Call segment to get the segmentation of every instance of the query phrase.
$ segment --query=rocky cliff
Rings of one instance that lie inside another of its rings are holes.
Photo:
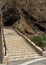
[[[15,7],[13,8],[18,7],[20,9],[25,11],[25,13],[26,11],[28,15],[31,16],[37,21],[43,22],[44,21],[45,23],[46,19],[46,0],[8,0],[9,5]]]
[[[40,31],[45,32],[46,34],[46,0],[7,0],[8,6],[9,8],[13,8],[15,12],[15,15],[20,17],[20,20],[22,15],[25,19],[26,20],[26,24],[27,24],[25,27],[25,29],[27,25],[29,27],[33,29],[34,29],[34,28],[39,30]],[[21,24],[21,19],[20,22],[19,24]],[[29,32],[27,30],[24,31]],[[18,14],[19,12],[19,16]],[[23,25],[25,25],[24,23]]]

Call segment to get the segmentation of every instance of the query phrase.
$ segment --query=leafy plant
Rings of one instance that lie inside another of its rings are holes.
[[[44,46],[46,46],[46,40],[42,40],[44,41],[41,41],[41,44]]]
[[[42,47],[46,46],[46,37],[44,36],[35,36],[37,37],[33,37],[32,40],[35,44],[41,47]]]

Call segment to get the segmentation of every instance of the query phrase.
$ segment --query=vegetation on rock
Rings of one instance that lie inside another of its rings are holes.
[[[36,36],[32,38],[32,41],[37,45],[41,47],[45,47],[46,45],[46,36]]]

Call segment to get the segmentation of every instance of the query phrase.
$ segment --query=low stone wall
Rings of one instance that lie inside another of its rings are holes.
[[[3,49],[2,38],[1,31],[0,34],[0,63],[4,62],[3,61]]]
[[[37,51],[39,53],[43,56],[46,57],[46,51],[44,51],[33,42],[23,34],[19,31],[18,32],[17,28],[13,29],[20,35],[26,39]]]
[[[36,46],[37,45],[33,42],[23,34],[15,28],[13,27],[12,27],[16,32],[27,40],[36,50],[36,52],[37,50],[39,54],[40,53],[43,57],[43,51],[40,47]]]

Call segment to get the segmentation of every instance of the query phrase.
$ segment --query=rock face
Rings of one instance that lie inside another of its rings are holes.
[[[0,0],[0,13],[1,15],[1,10],[2,6],[6,3],[6,0]]]
[[[21,14],[19,15],[24,15],[24,17],[28,20],[29,24],[33,24],[33,26],[38,27],[38,29],[43,31],[46,32],[46,0],[7,0],[8,6],[9,8],[13,8],[15,12],[15,13],[17,17],[19,12]]]
[[[41,22],[46,21],[46,0],[8,0],[9,5],[14,7],[15,6],[22,10],[26,11],[29,16],[33,16],[34,19]]]

